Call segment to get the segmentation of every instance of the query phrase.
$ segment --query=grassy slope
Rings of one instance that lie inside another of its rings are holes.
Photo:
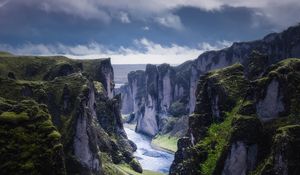
[[[179,138],[173,137],[168,134],[164,135],[158,135],[153,138],[151,142],[151,145],[155,148],[162,149],[167,151],[173,153],[177,151],[177,142]]]
[[[0,51],[0,56],[13,56],[11,53],[3,51]]]
[[[128,165],[122,164],[120,165],[115,165],[115,167],[126,175],[163,175],[163,173],[155,172],[148,170],[143,170],[143,173],[138,173],[131,169]]]
[[[111,160],[107,154],[108,153],[101,153],[101,158],[103,166],[104,172],[106,175],[163,175],[163,173],[155,172],[148,170],[143,170],[143,173],[139,173],[133,170],[129,165],[125,164],[115,164],[111,162]]]
[[[17,79],[28,80],[43,80],[46,74],[52,71],[58,71],[61,66],[68,65],[73,67],[75,72],[79,71],[82,67],[84,71],[85,71],[96,80],[95,78],[98,74],[97,70],[101,64],[109,64],[110,59],[104,59],[82,60],[78,60],[70,59],[66,57],[62,56],[19,56],[11,55],[8,53],[0,52],[0,76],[7,77],[8,72],[13,72]]]
[[[249,102],[240,100],[231,111],[226,113],[226,117],[225,121],[219,124],[214,123],[208,128],[208,132],[207,137],[200,141],[196,146],[203,148],[208,152],[208,157],[201,165],[201,173],[205,175],[209,175],[213,173],[216,167],[217,162],[219,159],[223,151],[228,147],[230,143],[229,141],[232,136],[233,130],[232,121],[236,119],[240,119],[238,112],[239,108],[243,105],[247,104]],[[283,72],[289,72],[286,70],[296,71],[299,64],[299,59],[287,59],[282,61],[270,68],[271,71],[269,72],[268,76],[261,78],[255,82],[265,82],[269,79],[275,77],[285,77],[279,74]],[[294,102],[292,98],[291,103],[291,110],[292,114],[284,118],[279,118],[269,123],[264,125],[265,130],[275,130],[278,128],[287,126],[299,123],[299,117],[294,114],[299,114],[299,110],[295,110],[293,107],[299,105],[299,102]],[[266,164],[272,164],[270,162],[271,158],[267,157],[258,167],[256,172],[257,174],[261,173],[261,169],[265,168]],[[296,72],[293,72],[293,74],[288,74],[291,76],[288,81],[296,81],[292,83],[298,87],[298,84],[299,78],[293,78],[298,76]],[[228,83],[222,84],[228,81],[228,78],[223,77],[219,80],[223,87],[227,88]],[[227,89],[231,89],[232,96],[238,97],[237,92],[239,91],[234,91],[230,88]],[[298,96],[299,92],[294,91],[294,96]],[[217,146],[213,149],[211,147],[212,143]],[[218,71],[214,72],[218,74]],[[273,129],[267,129],[271,127]],[[231,86],[235,84],[230,84]],[[229,75],[225,75],[225,77]]]
[[[240,101],[231,112],[226,113],[226,118],[223,123],[217,124],[215,123],[211,125],[208,129],[208,135],[201,141],[195,146],[199,146],[205,149],[208,153],[208,157],[205,162],[201,165],[202,174],[204,175],[208,175],[212,174],[215,168],[217,162],[220,157],[225,146],[229,144],[229,140],[232,130],[232,122],[237,113],[241,103]],[[216,145],[214,149],[211,148],[212,143]]]

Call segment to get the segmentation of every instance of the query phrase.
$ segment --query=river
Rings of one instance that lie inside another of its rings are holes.
[[[172,162],[174,159],[174,155],[164,151],[153,149],[151,146],[151,138],[145,136],[141,134],[137,133],[133,130],[125,126],[124,128],[127,134],[128,138],[134,142],[137,146],[137,151],[133,155],[137,158],[141,165],[143,169],[147,170],[156,171],[154,172],[168,173]]]

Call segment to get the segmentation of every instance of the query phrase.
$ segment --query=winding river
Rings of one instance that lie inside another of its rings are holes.
[[[164,151],[153,149],[151,146],[151,139],[141,134],[137,133],[133,130],[125,126],[124,128],[127,134],[128,138],[134,142],[137,146],[137,150],[134,154],[134,155],[138,160],[141,164],[143,169],[147,170],[156,171],[154,172],[168,173],[172,162],[174,158],[174,155]]]

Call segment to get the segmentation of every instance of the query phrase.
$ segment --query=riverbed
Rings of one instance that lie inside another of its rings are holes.
[[[137,146],[137,151],[133,155],[137,158],[141,165],[143,169],[147,170],[156,171],[154,172],[168,173],[172,162],[174,159],[174,155],[167,152],[161,150],[157,150],[151,147],[151,138],[148,137],[138,133],[128,127],[125,126],[124,128],[127,134],[128,138],[134,142]]]

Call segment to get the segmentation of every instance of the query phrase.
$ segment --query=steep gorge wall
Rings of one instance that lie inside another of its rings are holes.
[[[300,59],[287,59],[270,66],[259,78],[251,80],[244,75],[245,68],[241,65],[235,65],[222,69],[208,73],[201,77],[196,90],[197,98],[197,104],[193,115],[189,116],[189,128],[186,137],[181,138],[178,142],[178,150],[175,155],[175,159],[171,167],[170,174],[213,174],[217,175],[264,174],[299,174],[299,157],[300,153],[299,130],[299,89],[299,83]]]
[[[53,129],[55,127],[57,135],[56,142],[62,142],[56,150],[63,150],[63,153],[59,154],[57,159],[63,162],[57,162],[63,169],[61,174],[67,173],[68,174],[115,174],[116,170],[112,171],[114,164],[122,163],[127,164],[137,171],[141,172],[142,170],[139,164],[132,154],[136,147],[133,142],[129,141],[124,130],[121,118],[120,107],[120,96],[114,96],[113,70],[109,59],[85,60],[73,60],[63,57],[30,57],[14,56],[8,56],[0,57],[0,67],[5,68],[0,70],[0,97],[11,100],[19,101],[22,100],[32,100],[44,105],[42,106],[49,111],[49,120],[52,120],[53,124],[49,121],[52,126],[44,126]],[[0,106],[0,114],[11,109]],[[47,163],[48,159],[45,159],[45,170],[51,168]],[[14,143],[14,138],[7,141]],[[33,166],[36,166],[38,162],[33,162]],[[40,174],[41,170],[37,169],[37,173]],[[8,155],[10,150],[5,150]],[[18,127],[23,127],[18,123]],[[31,156],[36,156],[33,152]]]
[[[137,125],[136,130],[143,133],[148,135],[153,136],[159,131],[160,124],[164,117],[166,117],[169,108],[174,98],[174,84],[175,71],[170,65],[164,64],[159,66],[153,65],[147,65],[145,71],[138,71],[132,72],[128,74],[128,85],[121,87],[121,92],[123,104],[122,107],[122,113],[129,113],[133,112],[135,116],[133,121],[137,121]],[[133,107],[129,106],[131,103]],[[125,98],[127,99],[125,102]]]
[[[199,76],[204,74],[209,71],[229,66],[235,63],[240,63],[246,67],[244,71],[248,72],[248,69],[256,69],[251,66],[249,59],[252,55],[254,50],[265,55],[264,62],[261,62],[262,68],[258,72],[263,73],[267,66],[289,57],[300,57],[300,26],[294,26],[280,33],[269,34],[261,40],[255,40],[257,41],[234,43],[231,47],[217,51],[211,51],[201,54],[197,59],[187,62],[175,67],[169,66],[165,64],[156,66],[156,71],[150,71],[150,69],[153,65],[147,66],[149,70],[132,72],[128,76],[128,85],[123,86],[121,91],[122,97],[122,113],[135,113],[135,119],[152,121],[151,129],[147,129],[147,131],[143,131],[143,129],[137,128],[137,131],[140,131],[150,135],[156,134],[163,123],[161,119],[162,118],[170,114],[172,104],[179,103],[184,106],[185,110],[183,113],[193,113],[196,103],[196,97],[195,93]],[[149,90],[146,77],[152,77],[152,74],[159,76],[151,79],[151,83],[159,87],[155,87],[155,97],[151,94],[153,89]],[[146,110],[150,112],[151,116],[144,116]],[[145,83],[132,84],[136,82],[143,82]],[[136,89],[139,89],[139,94],[136,93]],[[137,75],[141,74],[145,75],[142,77]],[[139,77],[140,78],[135,80],[135,77]],[[150,106],[146,104],[151,104]]]

